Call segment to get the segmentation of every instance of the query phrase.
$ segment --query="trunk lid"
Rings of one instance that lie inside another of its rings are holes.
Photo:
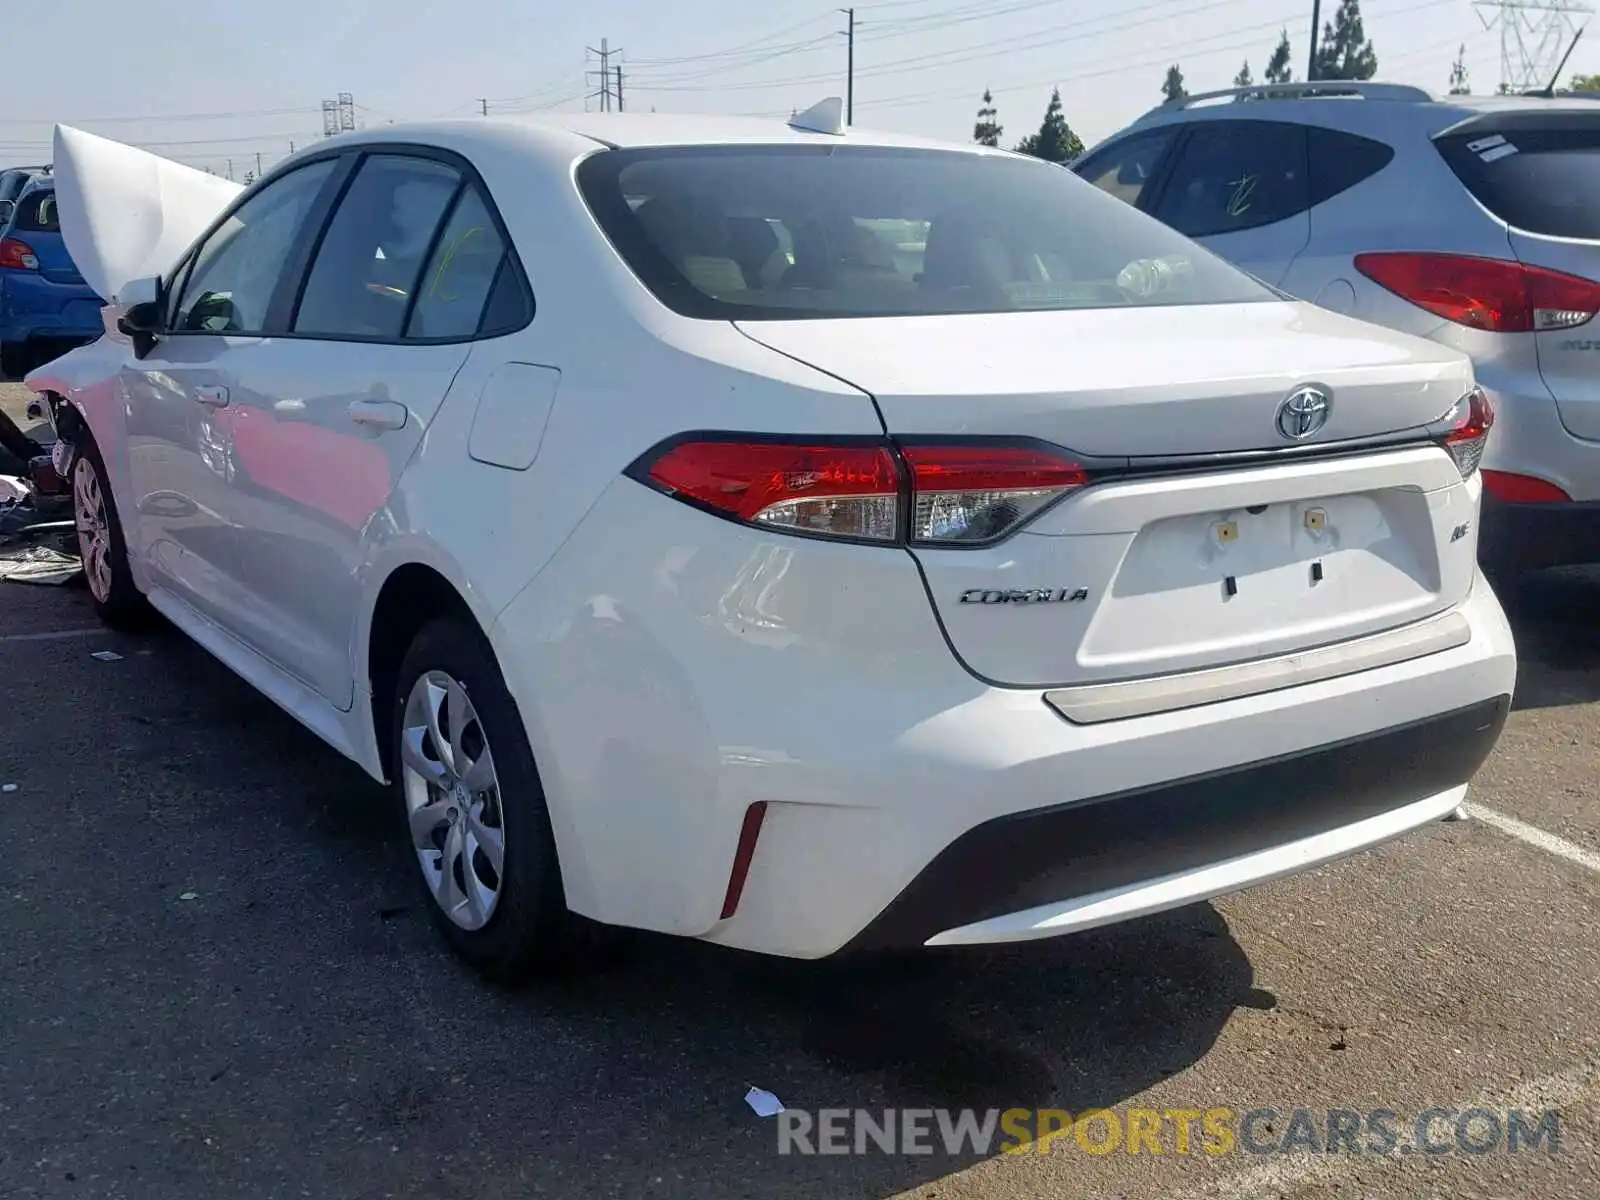
[[[1106,682],[1213,668],[1373,634],[1439,613],[1464,599],[1475,573],[1476,503],[1449,456],[1434,446],[1390,447],[1345,456],[1210,462],[1204,458],[1291,446],[1276,426],[1279,405],[1300,386],[1315,385],[1332,397],[1327,424],[1300,442],[1310,446],[1417,429],[1436,421],[1472,386],[1470,363],[1455,351],[1296,303],[749,324],[746,335],[872,393],[891,435],[1032,437],[1115,468],[1108,477],[1066,497],[1017,533],[983,549],[914,549],[952,649],[973,673],[999,685],[1029,687]]]
[[[1275,428],[1278,405],[1297,387],[1316,384],[1334,396],[1328,420],[1304,444],[1320,444],[1393,433],[1436,421],[1472,384],[1465,357],[1447,348],[1300,303],[1269,303],[1004,314],[739,323],[746,336],[849,382],[874,395],[890,434],[989,434],[1039,438],[1089,456],[1174,456],[1276,449],[1288,444]]]
[[[1491,114],[1455,128],[1436,139],[1441,155],[1474,198],[1507,225],[1511,250],[1520,262],[1600,283],[1600,172],[1600,114],[1587,107],[1572,109],[1553,107]],[[1590,320],[1580,325],[1534,332],[1541,375],[1553,394],[1564,426],[1577,437],[1600,440],[1600,327],[1600,321]]]

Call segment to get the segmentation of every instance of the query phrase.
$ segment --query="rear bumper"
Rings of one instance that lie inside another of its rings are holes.
[[[1486,491],[1482,499],[1479,559],[1494,569],[1523,570],[1557,566],[1600,563],[1600,501],[1561,503],[1512,503],[1497,499]]]
[[[1391,758],[1416,726],[1416,744],[1457,730],[1430,722],[1514,693],[1515,645],[1497,600],[1481,579],[1455,611],[1468,636],[1415,647],[1403,660],[1368,659],[1337,675],[1306,669],[1289,686],[1187,694],[1185,708],[1152,712],[1146,698],[1108,719],[1104,704],[1070,719],[1040,689],[996,687],[973,678],[945,648],[923,583],[908,556],[733,527],[707,534],[704,515],[622,480],[590,510],[597,536],[574,536],[490,628],[540,768],[569,906],[587,917],[786,956],[818,959],[852,946],[1039,937],[1201,900],[1373,845],[1449,811],[1493,738],[1492,728],[1440,765],[1412,764],[1402,786],[1356,772],[1363,762]],[[917,897],[942,890],[967,900],[927,915]],[[1214,825],[1185,809],[1226,799]],[[752,853],[744,841],[752,809],[762,814]],[[1087,854],[1070,840],[1092,833],[1107,839]],[[989,850],[986,829],[1018,828]],[[1331,785],[1304,776],[1339,771]],[[922,913],[896,929],[902,910]]]
[[[1446,814],[1464,798],[1466,784],[1490,753],[1509,713],[1510,696],[1501,696],[1406,725],[1216,773],[989,820],[967,832],[941,852],[851,944],[850,950],[1027,940],[1101,925],[1302,870],[1394,837]]]

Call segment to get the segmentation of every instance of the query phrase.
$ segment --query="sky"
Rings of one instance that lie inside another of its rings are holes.
[[[46,161],[54,123],[71,124],[239,179],[323,135],[322,101],[348,93],[357,127],[438,117],[570,111],[598,107],[597,50],[605,39],[621,72],[626,109],[782,116],[846,89],[846,15],[826,0],[583,0],[267,0],[196,5],[190,0],[54,0],[7,6],[2,26],[8,51],[0,77],[0,166]],[[861,0],[855,10],[855,124],[967,141],[983,91],[992,89],[1007,146],[1037,128],[1053,86],[1060,88],[1067,121],[1090,146],[1156,105],[1168,65],[1179,64],[1190,92],[1229,86],[1245,61],[1258,79],[1282,29],[1290,36],[1296,78],[1304,78],[1313,0],[1132,0],[1119,11],[1091,0]],[[1501,32],[1471,0],[1363,0],[1361,14],[1379,58],[1378,78],[1446,92],[1452,64],[1462,44],[1473,92],[1492,92],[1501,79]],[[1600,40],[1580,41],[1563,75],[1600,72]],[[1322,0],[1324,21],[1341,0]]]

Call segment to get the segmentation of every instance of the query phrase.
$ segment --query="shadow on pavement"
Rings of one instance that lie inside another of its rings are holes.
[[[797,1108],[1109,1108],[1204,1057],[1236,1006],[1271,1007],[1222,919],[1210,905],[1029,947],[832,964],[769,959],[643,935],[611,966],[561,984],[508,993],[482,985],[446,953],[430,928],[386,794],[173,631],[125,645],[122,662],[94,663],[81,648],[55,643],[49,683],[19,683],[17,738],[47,748],[0,816],[12,852],[0,863],[10,965],[0,975],[0,1009],[14,1038],[0,1057],[0,1167],[25,1194],[54,1195],[67,1172],[103,1196],[278,1195],[513,1198],[536,1194],[881,1197],[933,1182],[973,1160],[956,1155],[779,1156],[776,1122],[755,1117],[742,1098],[753,1084]],[[78,703],[95,719],[63,727],[59,714]]]
[[[1569,568],[1531,573],[1513,585],[1498,585],[1496,592],[1513,627],[1520,662],[1515,709],[1547,708],[1600,701],[1600,568]]]

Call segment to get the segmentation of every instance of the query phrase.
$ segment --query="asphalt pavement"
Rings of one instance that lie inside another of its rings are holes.
[[[932,954],[854,966],[784,962],[644,936],[609,966],[562,984],[509,993],[485,987],[450,959],[426,923],[399,821],[381,790],[176,632],[118,636],[99,630],[82,590],[0,583],[0,698],[0,931],[0,1198],[524,1200],[531,1197],[1062,1198],[1582,1198],[1600,1193],[1600,571],[1539,576],[1508,597],[1523,659],[1516,712],[1472,796],[1485,818],[1444,824],[1332,867],[1160,918],[1013,950]],[[934,1153],[779,1154],[779,1118],[756,1117],[743,1098],[756,1085],[796,1110],[1110,1109],[1122,1127],[1143,1111],[1277,1110],[1253,1135],[1269,1144],[1294,1128],[1293,1110],[1394,1110],[1403,1129],[1427,1109],[1559,1110],[1558,1149],[1440,1153],[1180,1153],[1168,1127],[1159,1153],[1070,1136],[1024,1153]]]

